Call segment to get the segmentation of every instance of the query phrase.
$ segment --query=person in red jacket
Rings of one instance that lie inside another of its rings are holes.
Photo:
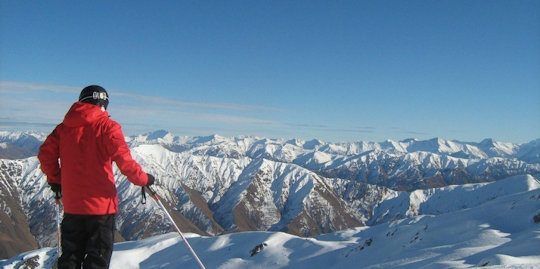
[[[95,84],[82,89],[78,102],[73,104],[65,116],[64,120],[52,131],[40,148],[38,158],[49,185],[58,198],[62,196],[62,203],[64,207],[64,216],[61,226],[61,236],[62,254],[58,261],[58,268],[95,268],[108,268],[113,248],[115,223],[114,217],[118,210],[118,198],[112,166],[114,161],[119,169],[133,184],[140,186],[151,186],[154,182],[154,177],[146,173],[132,157],[119,124],[111,119],[106,110],[109,102],[109,96],[105,89]]]

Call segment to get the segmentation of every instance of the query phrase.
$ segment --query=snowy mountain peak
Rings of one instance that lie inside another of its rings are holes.
[[[219,143],[220,142],[226,141],[229,140],[225,137],[221,136],[217,134],[212,134],[214,135],[195,137],[193,142],[196,143],[205,144],[213,142]]]
[[[410,152],[421,151],[436,153],[452,153],[460,151],[459,145],[450,141],[439,138],[431,138],[433,139],[422,141],[414,141],[410,142],[407,146],[407,150]]]
[[[405,141],[407,142],[400,142],[388,139],[381,143],[380,144],[381,148],[388,151],[403,153],[407,152],[407,146],[412,143],[413,143],[417,140],[415,139],[409,139]]]
[[[2,143],[2,147],[0,149],[0,159],[20,159],[25,158],[36,155],[37,151],[44,140],[47,137],[43,134],[32,132],[12,132],[0,131],[0,143]]]
[[[419,141],[418,139],[414,138],[406,138],[408,139],[404,139],[398,142],[409,144],[412,143]],[[388,141],[393,141],[391,140],[385,140]]]
[[[515,155],[519,148],[519,145],[511,143],[504,142],[500,142],[496,141],[491,138],[488,138],[481,141],[481,142],[477,144],[479,148],[485,152],[488,156],[493,157],[497,156],[502,157],[509,157],[513,155]]]
[[[287,144],[293,145],[299,147],[304,147],[302,146],[306,143],[302,140],[298,139],[294,138],[296,139],[290,139],[285,142]]]
[[[439,137],[435,137],[433,138],[428,140],[428,141],[432,141],[431,142],[439,144],[439,145],[447,143],[446,142],[446,140]]]
[[[31,132],[16,132],[0,131],[0,142],[8,142],[21,144],[26,142],[27,143],[31,141],[43,141],[46,137],[45,135],[41,133]]]
[[[133,144],[134,145],[150,143],[151,144],[159,143],[168,144],[174,143],[177,139],[173,134],[165,130],[158,130],[151,132],[140,135],[128,137],[126,137],[126,141]]]
[[[486,138],[484,139],[480,142],[479,143],[480,145],[485,146],[492,147],[494,146],[494,142],[493,138]]]
[[[140,156],[144,156],[147,157],[146,159],[150,158],[160,163],[166,163],[167,159],[167,155],[168,156],[170,152],[161,145],[157,144],[145,144],[134,147],[133,149],[132,149],[134,153]]]
[[[146,134],[147,139],[150,140],[167,139],[165,138],[175,137],[171,133],[165,130],[157,130]]]
[[[311,149],[311,150],[315,149],[320,146],[326,144],[322,141],[317,139],[311,139],[313,140],[306,141],[303,145],[304,148],[307,149]]]

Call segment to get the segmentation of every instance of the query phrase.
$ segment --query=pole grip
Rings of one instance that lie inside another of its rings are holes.
[[[152,198],[157,199],[157,194],[155,190],[154,190],[149,186],[144,186],[143,189],[145,191],[149,194]]]

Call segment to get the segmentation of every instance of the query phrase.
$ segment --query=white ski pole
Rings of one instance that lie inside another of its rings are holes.
[[[143,186],[143,196],[144,194],[144,189],[147,190],[150,195],[156,202],[166,214],[169,219],[176,229],[176,230],[180,235],[183,241],[193,257],[201,269],[206,269],[206,268],[201,261],[179,228],[161,201],[159,197],[155,191],[146,185],[144,188]]]

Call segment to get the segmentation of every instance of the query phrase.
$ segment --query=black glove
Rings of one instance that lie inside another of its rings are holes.
[[[146,187],[153,185],[155,181],[155,177],[152,175],[147,173],[148,181],[146,185]]]
[[[151,196],[155,198],[156,192],[150,188],[149,187],[154,184],[155,180],[155,177],[152,175],[147,173],[147,176],[148,180],[146,185],[142,187],[141,188],[142,197],[141,204],[146,204],[146,191],[148,191]]]
[[[61,192],[61,184],[53,183],[48,183],[51,189],[55,194],[55,199],[60,199],[62,197]]]

